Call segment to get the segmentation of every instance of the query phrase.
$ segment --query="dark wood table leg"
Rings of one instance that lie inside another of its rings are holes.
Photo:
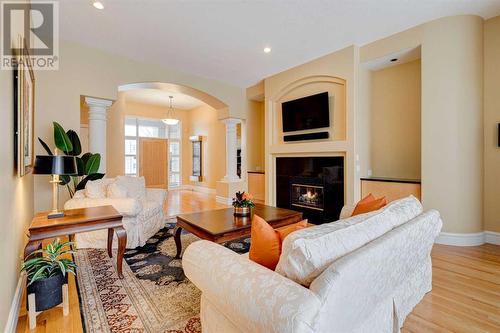
[[[117,262],[117,268],[118,276],[121,280],[123,277],[122,268],[123,258],[126,246],[127,240],[127,235],[125,229],[122,227],[117,227],[113,229],[116,233],[118,240]]]
[[[30,240],[25,247],[24,252],[24,258],[28,257],[31,253],[39,249],[41,249],[42,245],[42,244],[41,240],[32,241]]]
[[[112,251],[113,235],[114,229],[109,227],[108,232],[107,247],[108,255],[111,259],[112,255]]]
[[[174,238],[176,246],[176,255],[174,258],[176,259],[180,259],[182,257],[180,256],[182,251],[181,236],[182,229],[180,226],[176,226],[174,229]]]

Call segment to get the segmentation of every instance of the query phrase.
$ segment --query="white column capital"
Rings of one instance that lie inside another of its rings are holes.
[[[91,97],[86,96],[85,99],[86,104],[90,107],[88,108],[95,109],[100,108],[106,110],[113,104],[113,101],[111,100],[99,98]]]
[[[238,118],[226,118],[222,120],[226,125],[227,126],[234,125],[234,126],[242,122],[242,120]]]

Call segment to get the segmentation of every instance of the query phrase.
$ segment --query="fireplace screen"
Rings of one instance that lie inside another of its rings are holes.
[[[324,195],[323,190],[323,186],[310,185],[298,184],[291,184],[291,202],[292,206],[307,208],[318,210],[323,210],[323,199]]]

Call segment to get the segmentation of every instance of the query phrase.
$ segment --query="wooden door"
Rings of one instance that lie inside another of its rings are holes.
[[[145,177],[146,187],[153,188],[161,188],[168,189],[168,143],[167,139],[149,138],[139,138],[139,175]]]

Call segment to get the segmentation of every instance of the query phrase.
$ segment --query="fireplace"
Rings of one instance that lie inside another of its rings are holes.
[[[323,191],[324,187],[320,186],[300,184],[291,184],[291,205],[297,207],[307,208],[316,210],[323,211],[323,201],[324,193]]]
[[[326,222],[330,222],[338,219],[340,211],[344,204],[344,157],[280,157],[276,159],[276,203],[278,207],[291,209],[303,212],[304,216],[312,223],[318,224]]]

